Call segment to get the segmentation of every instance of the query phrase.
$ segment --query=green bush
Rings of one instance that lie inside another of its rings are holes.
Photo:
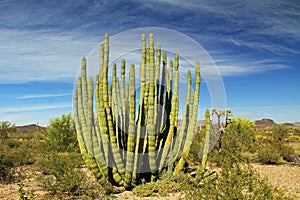
[[[6,121],[2,121],[1,123],[0,121],[0,137],[3,138],[7,138],[9,133],[14,132],[15,128],[15,125],[10,123],[11,122]]]
[[[232,166],[231,163],[224,163],[221,171],[216,173],[212,173],[205,178],[199,182],[195,181],[191,181],[191,178],[187,176],[185,178],[181,178],[182,180],[182,186],[186,194],[185,199],[195,199],[193,200],[202,199],[212,200],[219,199],[229,199],[227,200],[236,199],[242,200],[255,199],[259,200],[264,199],[294,199],[286,195],[278,189],[271,186],[266,179],[262,179],[259,175],[251,166],[247,164]]]
[[[42,137],[46,142],[47,147],[55,150],[61,152],[69,151],[70,152],[74,151],[74,149],[77,145],[77,141],[74,123],[71,113],[67,114],[67,115],[63,114],[60,118],[56,117],[58,118],[51,119],[49,124],[45,130],[41,132],[42,136]]]
[[[240,152],[247,152],[245,151],[254,152],[255,150],[255,138],[256,128],[255,124],[252,120],[245,118],[237,117],[239,118],[232,118],[231,121],[226,128],[223,136],[224,138],[222,145],[224,149],[228,149],[230,148],[235,149]]]
[[[4,138],[0,139],[0,182],[10,182],[15,180],[15,177],[13,177],[13,168],[16,167],[26,164],[33,164],[35,160],[32,156],[32,152],[30,151],[29,150],[27,142],[20,142],[15,140],[11,138]]]
[[[250,159],[249,155],[253,154],[256,150],[255,141],[255,134],[256,130],[255,123],[249,119],[245,118],[237,117],[239,118],[232,118],[230,123],[226,127],[220,139],[221,143],[221,150],[217,147],[212,150],[209,154],[209,160],[216,163],[221,166],[225,162],[235,163],[242,162],[246,162]]]
[[[260,149],[258,151],[258,157],[260,161],[261,162],[265,164],[280,164],[284,163],[284,161],[281,155],[279,150],[277,149],[273,149],[275,148],[270,145],[265,145],[267,146],[264,146]]]
[[[140,197],[156,197],[160,196],[163,197],[167,196],[171,193],[179,192],[181,189],[180,183],[178,183],[169,177],[162,177],[162,178],[158,180],[155,182],[146,183],[139,185],[133,189],[133,193],[137,196]]]
[[[267,164],[281,164],[293,160],[294,151],[292,147],[285,144],[285,140],[289,137],[288,136],[289,129],[282,125],[278,125],[274,126],[268,138],[263,141],[259,150],[258,151],[258,158],[262,163]]]
[[[14,165],[13,160],[11,156],[3,153],[4,152],[0,152],[0,182],[11,182],[13,179],[12,172],[12,168]]]
[[[86,194],[86,181],[87,183],[86,175],[81,169],[83,162],[80,154],[76,153],[60,153],[52,151],[40,158],[37,163],[42,173],[42,174],[38,179],[44,189],[50,192],[51,197],[66,198],[66,196],[71,195],[77,197]]]

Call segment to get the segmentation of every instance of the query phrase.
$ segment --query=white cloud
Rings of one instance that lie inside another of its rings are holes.
[[[88,40],[78,40],[68,33],[46,33],[48,32],[30,30],[22,31],[6,29],[0,29],[0,40],[1,44],[0,49],[0,68],[2,72],[0,75],[0,82],[5,83],[9,82],[13,83],[20,82],[26,82],[38,80],[52,80],[69,81],[74,79],[77,70],[80,66],[80,58],[86,54],[88,50],[87,48],[89,43]]]
[[[84,6],[87,12],[86,16],[76,16],[76,8],[80,7],[83,2],[76,4],[68,2],[63,3],[58,8],[49,2],[44,5],[34,5],[39,8],[39,12],[33,12],[34,8],[29,6],[32,10],[26,10],[22,8],[23,4],[14,6],[8,1],[2,3],[3,13],[0,18],[8,26],[3,26],[0,30],[0,83],[8,83],[39,81],[69,81],[73,80],[80,65],[81,57],[86,55],[102,38],[101,33],[106,32],[113,33],[133,27],[137,27],[149,24],[160,25],[178,30],[191,36],[207,48],[216,50],[219,55],[231,56],[230,48],[226,49],[228,45],[247,48],[257,52],[266,51],[276,55],[299,54],[299,49],[290,44],[300,41],[299,6],[288,2],[282,2],[282,5],[277,5],[272,1],[222,1],[218,3],[207,1],[192,1],[186,2],[182,0],[151,0],[137,4],[129,0],[128,4],[138,5],[136,14],[131,17],[122,8],[118,8],[118,16],[106,10],[114,10],[113,5],[103,2],[96,4],[90,3]],[[220,70],[224,76],[232,74],[241,75],[260,71],[245,62],[241,65],[238,59],[220,66]],[[149,14],[153,11],[162,11],[162,17],[148,15],[141,20],[139,11],[144,11],[149,8]],[[270,70],[282,68],[277,63],[260,69]],[[174,17],[180,21],[181,26],[176,25],[176,20],[171,20],[167,17]],[[128,45],[130,41],[118,41],[120,46]],[[186,11],[191,14],[191,18],[183,16]],[[248,56],[249,52],[240,52],[241,55]],[[108,24],[108,20],[115,17],[115,20]],[[141,41],[139,36],[134,42]],[[277,9],[281,7],[294,9]],[[247,57],[252,61],[256,58]],[[128,24],[117,27],[123,23]],[[47,11],[48,7],[51,12]]]
[[[6,113],[23,112],[37,111],[44,110],[56,109],[67,108],[71,108],[72,106],[72,104],[68,103],[64,103],[62,104],[54,104],[44,105],[28,106],[24,107],[26,106],[7,107],[4,107],[0,108],[0,112],[2,113]]]
[[[17,96],[16,99],[27,99],[42,98],[55,97],[59,97],[72,95],[72,93],[63,93],[61,94],[39,94],[29,95]]]

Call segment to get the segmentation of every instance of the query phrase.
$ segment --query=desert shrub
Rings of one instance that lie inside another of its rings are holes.
[[[133,192],[136,196],[141,197],[155,197],[159,196],[164,197],[171,193],[179,192],[181,189],[180,183],[176,182],[174,178],[163,176],[163,177],[155,182],[144,183],[140,185],[139,185],[133,189]]]
[[[16,167],[26,164],[33,164],[35,160],[32,156],[31,151],[30,151],[26,142],[20,142],[15,140],[11,138],[4,138],[0,139],[0,182],[9,182],[14,181],[16,177],[13,177],[13,168]]]
[[[19,148],[20,146],[20,142],[13,140],[6,140],[6,143],[9,148]]]
[[[288,136],[289,130],[286,126],[282,125],[275,125],[272,129],[271,134],[272,132],[271,136],[272,136],[274,140],[279,141],[284,141]]]
[[[265,199],[294,199],[288,196],[277,188],[275,188],[268,183],[267,179],[261,178],[257,172],[252,168],[250,164],[239,164],[232,166],[230,162],[224,162],[221,171],[213,173],[207,173],[207,176],[200,181],[200,182],[194,179],[193,181],[190,176],[184,175],[180,178],[182,188],[186,195],[184,199],[209,199],[229,199],[227,200],[236,199],[242,200],[245,199],[258,199],[256,200]]]
[[[296,135],[292,135],[290,136],[289,137],[289,141],[292,142],[300,142],[300,136]]]
[[[300,137],[300,127],[296,127],[293,129],[293,133],[296,135],[299,135]]]
[[[287,161],[292,161],[293,157],[294,151],[292,147],[285,144],[285,140],[289,137],[288,136],[289,129],[282,125],[277,125],[275,126],[274,126],[269,136],[262,142],[261,146],[258,150],[258,158],[262,163],[267,164],[281,164]]]
[[[255,123],[249,119],[245,118],[237,117],[239,118],[232,118],[230,123],[225,129],[221,139],[221,148],[214,148],[209,154],[209,160],[217,163],[221,165],[225,162],[237,163],[240,162],[246,162],[249,160],[251,153],[254,153],[256,149],[255,144],[255,134],[256,130]]]
[[[14,164],[13,160],[11,156],[3,153],[3,152],[0,151],[0,182],[9,182],[13,180],[12,172],[12,168],[14,165]]]
[[[42,137],[46,142],[47,147],[50,149],[53,149],[61,152],[68,151],[72,152],[77,145],[77,141],[74,123],[71,113],[68,114],[67,115],[63,114],[60,119],[59,117],[50,120],[50,122],[46,129],[41,132],[42,136]]]
[[[280,153],[281,152],[277,150],[279,149],[273,149],[271,145],[267,145],[258,150],[258,157],[260,161],[261,162],[265,164],[279,164],[284,163],[284,161]]]
[[[83,187],[86,180],[86,176],[81,169],[83,162],[80,154],[76,153],[59,153],[53,151],[47,154],[46,154],[37,161],[37,164],[41,170],[42,174],[38,179],[42,186],[45,190],[49,191],[52,197],[58,197],[65,198],[66,195],[71,195],[78,196],[85,192]]]
[[[241,152],[245,152],[247,151],[254,152],[255,150],[255,136],[256,128],[255,124],[252,120],[245,118],[237,117],[239,118],[233,118],[226,128],[225,131],[224,135],[224,139],[222,143],[223,148],[226,149],[232,148],[236,149]]]
[[[15,125],[10,123],[11,122],[6,121],[2,121],[1,123],[0,121],[0,137],[3,138],[7,138],[9,133],[13,132],[15,129]]]

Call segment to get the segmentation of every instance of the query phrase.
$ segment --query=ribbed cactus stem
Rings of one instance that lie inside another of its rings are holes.
[[[117,70],[117,66],[115,62],[113,65],[112,86],[112,92],[111,96],[112,100],[111,99],[112,104],[113,120],[113,121],[115,128],[115,133],[117,140],[117,144],[118,148],[122,148],[122,145],[120,141],[119,134],[119,128],[118,123],[119,125],[118,117],[119,119],[119,114],[118,109],[119,111],[118,104],[118,87]]]
[[[200,65],[199,61],[196,61],[196,68],[195,87],[195,95],[193,101],[193,107],[191,120],[190,120],[187,132],[186,140],[183,149],[183,154],[176,166],[175,169],[174,173],[177,174],[181,172],[183,168],[189,153],[190,149],[190,147],[194,138],[196,125],[197,120],[198,106],[199,101],[200,83]]]
[[[156,56],[156,60],[154,72],[155,74],[155,89],[154,93],[155,97],[154,102],[155,102],[154,111],[155,130],[155,134],[157,135],[159,131],[161,118],[161,108],[159,105],[159,94],[160,72],[161,52],[161,48],[160,44],[157,45]],[[158,137],[156,137],[156,145],[158,142]]]
[[[74,102],[74,111],[75,123],[79,145],[83,158],[85,162],[92,172],[97,180],[101,185],[109,185],[109,184],[106,180],[105,176],[98,167],[98,165],[93,155],[87,151],[86,147],[87,147],[86,143],[88,138],[84,138],[86,134],[90,134],[87,130],[87,125],[83,110],[84,102],[83,103],[84,100],[82,88],[82,83],[81,78],[78,78],[77,84],[77,88],[75,91],[73,104]],[[87,94],[87,91],[83,93]],[[84,89],[87,90],[87,88]]]
[[[122,59],[121,64],[121,92],[120,97],[121,103],[121,116],[122,114],[121,121],[121,141],[124,149],[125,148],[126,148],[125,138],[125,134],[127,134],[126,125],[126,102],[127,104],[126,99],[125,93],[126,95],[125,84],[125,79],[126,67],[126,63],[125,59]]]
[[[78,88],[76,88],[74,92],[74,97],[73,101],[74,107],[74,120],[76,129],[77,137],[79,145],[81,152],[85,151],[86,153],[86,149],[85,142],[83,136],[83,132],[80,120],[79,113],[79,102],[78,104],[79,95]],[[79,78],[78,78],[77,83],[82,80]]]
[[[158,130],[162,130],[165,125],[167,114],[165,111],[166,111],[166,103],[168,102],[167,97],[168,97],[167,92],[168,74],[168,69],[166,68],[167,64],[167,56],[166,51],[163,51],[163,59],[162,76],[161,81],[160,98],[161,113],[160,125],[160,129]]]
[[[127,146],[127,153],[126,164],[125,183],[125,187],[130,188],[131,186],[133,168],[134,160],[134,153],[136,141],[135,116],[135,106],[136,100],[135,102],[136,97],[135,84],[135,68],[133,64],[130,67],[130,85],[129,92],[130,90],[129,109],[129,128]]]
[[[179,133],[176,137],[175,142],[175,144],[173,148],[173,151],[176,152],[173,159],[175,160],[179,157],[182,152],[183,145],[182,145],[186,138],[185,138],[189,122],[189,113],[193,112],[189,109],[191,109],[190,104],[191,98],[190,100],[191,94],[191,73],[189,69],[188,71],[188,81],[186,97],[186,103],[183,117]]]
[[[145,71],[143,61],[142,62],[140,65],[140,91],[139,106],[137,124],[137,128],[136,145],[135,149],[134,168],[134,173],[133,180],[135,183],[137,178],[136,175],[137,173],[141,167],[141,162],[142,162],[140,154],[141,156],[143,152],[144,141],[145,131],[145,117],[144,100],[145,80]]]
[[[169,74],[168,81],[168,98],[170,101],[172,97],[172,93],[173,79],[173,62],[172,58],[169,62],[169,72],[168,76]]]
[[[170,116],[170,128],[166,140],[162,154],[159,166],[159,171],[161,171],[166,163],[165,163],[170,150],[172,148],[172,144],[175,133],[175,127],[177,116],[177,111],[176,113],[178,98],[178,89],[179,73],[179,69],[178,71],[179,65],[179,58],[178,53],[175,53],[175,74],[174,87],[172,100],[172,104]],[[173,69],[173,64],[174,63],[170,62],[170,70]],[[170,162],[173,162],[171,159]],[[172,151],[171,154],[173,153]]]
[[[154,35],[150,34],[149,39],[149,52],[148,63],[147,67],[149,67],[149,74],[148,78],[149,82],[149,104],[148,119],[147,117],[148,123],[147,122],[148,128],[148,130],[147,128],[148,134],[148,141],[149,145],[148,147],[149,153],[149,157],[150,169],[153,175],[154,174],[155,174],[157,170],[156,161],[156,143],[155,122],[155,116],[154,112],[155,100],[155,76],[154,78],[155,73],[155,69],[154,60],[155,60],[154,55],[154,43],[153,36]]]
[[[87,83],[86,65],[86,59],[84,56],[82,59],[82,64],[81,71],[82,77],[81,75],[82,79],[82,86],[83,98],[84,106],[86,109],[88,105],[86,104],[88,104]],[[86,118],[86,114],[85,112],[85,116]]]
[[[175,103],[174,112],[175,110],[174,117],[174,127],[177,128],[178,122],[178,104],[179,100],[178,95],[179,73],[179,56],[177,51],[175,54],[174,64],[175,72],[175,79],[174,88],[174,92],[176,96],[176,98],[175,98],[173,103]],[[175,132],[174,134],[176,134]]]
[[[117,168],[121,175],[125,172],[123,160],[120,154],[119,149],[117,145],[117,141],[115,133],[115,128],[113,124],[112,113],[111,109],[109,105],[108,86],[108,69],[109,49],[109,38],[107,34],[105,36],[104,51],[104,55],[103,84],[103,101],[105,109],[106,117],[106,118],[108,125],[109,139],[111,144],[112,150],[112,155],[111,155],[114,159]]]
[[[87,103],[88,107],[86,108],[87,118],[87,122],[88,134],[86,134],[86,141],[90,141],[85,143],[87,143],[87,148],[89,152],[91,152],[92,156],[94,153],[93,142],[92,135],[94,123],[93,108],[93,79],[94,78],[90,77],[88,83],[88,93],[87,91],[88,96],[87,98],[88,102]]]
[[[201,178],[202,178],[203,174],[205,171],[206,166],[207,162],[209,148],[210,136],[210,128],[211,124],[210,115],[209,109],[206,109],[205,118],[205,133],[206,131],[204,145],[203,149],[203,153],[202,157],[201,166],[199,169],[197,176]]]

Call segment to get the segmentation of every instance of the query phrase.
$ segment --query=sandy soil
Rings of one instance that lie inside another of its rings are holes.
[[[267,177],[269,181],[272,185],[277,186],[281,188],[285,191],[295,195],[299,200],[300,198],[300,166],[298,165],[291,165],[287,164],[281,165],[269,165],[253,164],[254,168],[263,176],[267,176]]]

